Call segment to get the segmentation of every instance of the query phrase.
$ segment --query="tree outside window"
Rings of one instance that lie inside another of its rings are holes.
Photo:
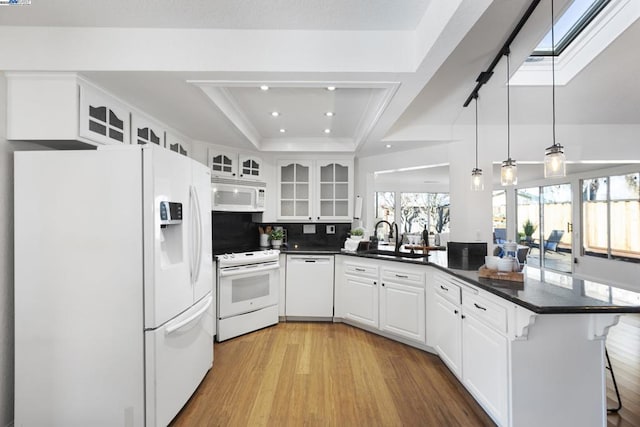
[[[449,194],[445,193],[401,193],[401,229],[403,233],[418,233],[424,230],[425,226],[430,233],[440,233],[449,231],[450,212],[449,209]]]

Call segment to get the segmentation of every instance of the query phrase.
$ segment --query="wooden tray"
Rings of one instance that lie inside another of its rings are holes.
[[[522,272],[504,272],[496,270],[492,270],[482,266],[478,271],[478,276],[484,278],[488,278],[496,280],[502,280],[518,282],[524,282],[524,276]]]

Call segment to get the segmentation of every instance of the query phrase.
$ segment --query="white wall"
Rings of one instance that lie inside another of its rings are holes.
[[[13,292],[14,288],[13,257],[13,151],[6,139],[6,82],[4,75],[0,72],[0,425],[7,426],[13,419],[14,357],[14,338],[13,327],[14,323]]]

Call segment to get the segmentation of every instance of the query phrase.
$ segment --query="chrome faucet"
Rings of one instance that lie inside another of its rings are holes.
[[[399,238],[398,226],[395,222],[391,223],[385,220],[380,220],[375,224],[374,229],[374,234],[377,242],[377,230],[378,226],[382,223],[389,225],[390,231],[388,236],[390,240],[394,238],[394,228],[395,230],[395,253],[399,253],[402,242]]]

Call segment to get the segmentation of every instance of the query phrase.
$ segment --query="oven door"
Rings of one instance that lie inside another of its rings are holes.
[[[264,263],[223,268],[219,268],[218,293],[218,315],[220,319],[257,310],[266,307],[278,304],[279,276],[279,265],[278,261]]]

